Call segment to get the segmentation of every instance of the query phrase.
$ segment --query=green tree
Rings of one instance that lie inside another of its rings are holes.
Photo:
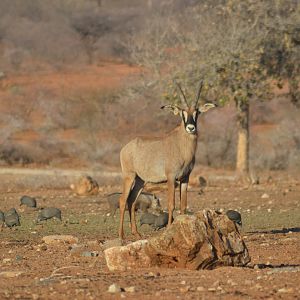
[[[170,101],[176,101],[176,96],[170,80],[176,77],[186,88],[186,93],[193,92],[196,85],[200,78],[205,80],[203,91],[203,101],[217,101],[222,104],[232,101],[236,104],[237,112],[237,126],[238,130],[236,168],[238,178],[249,179],[249,117],[250,105],[252,101],[262,101],[270,98],[272,72],[266,66],[272,64],[262,63],[265,54],[268,50],[270,39],[275,35],[271,32],[276,26],[276,20],[280,18],[282,27],[295,26],[295,15],[281,15],[283,1],[227,0],[228,1],[204,1],[199,5],[190,6],[181,12],[173,15],[164,14],[155,16],[161,20],[154,25],[148,24],[147,29],[147,34],[140,32],[132,38],[130,47],[134,60],[145,68],[147,79],[158,86],[160,90],[166,89],[166,98]],[[289,43],[289,55],[285,55],[292,64],[291,57],[297,56],[295,44]],[[291,8],[296,12],[299,7],[297,3]],[[294,80],[299,68],[294,67]],[[281,32],[287,32],[283,28]],[[285,22],[281,20],[285,17]]]

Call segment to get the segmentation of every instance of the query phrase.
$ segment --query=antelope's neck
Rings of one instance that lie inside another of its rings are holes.
[[[197,139],[198,137],[197,132],[194,134],[189,134],[185,129],[185,127],[183,123],[181,123],[181,124],[178,128],[178,133],[180,141],[181,147],[181,152],[186,162],[187,161],[192,161],[194,158],[197,146]]]

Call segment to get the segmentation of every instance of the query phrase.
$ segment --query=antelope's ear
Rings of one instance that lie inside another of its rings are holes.
[[[216,106],[216,105],[212,103],[205,103],[204,105],[199,107],[199,111],[202,112],[200,113],[207,112],[209,109],[217,107]]]
[[[166,109],[170,110],[175,114],[173,115],[178,115],[180,113],[181,109],[175,105],[165,105],[160,108],[162,109]]]

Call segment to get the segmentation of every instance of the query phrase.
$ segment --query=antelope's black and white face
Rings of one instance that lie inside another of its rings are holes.
[[[196,134],[197,132],[197,120],[199,113],[198,109],[191,109],[187,110],[181,110],[181,117],[184,124],[184,127],[187,133],[190,134]]]
[[[191,134],[195,135],[197,132],[197,122],[198,116],[199,114],[207,111],[211,108],[215,107],[215,105],[211,103],[207,103],[202,106],[199,107],[198,104],[202,88],[203,83],[201,80],[197,91],[197,93],[196,100],[193,105],[189,105],[188,103],[185,95],[179,84],[175,82],[179,90],[180,99],[181,99],[184,108],[180,108],[179,106],[175,105],[165,105],[160,108],[165,109],[170,109],[175,115],[179,115],[181,116],[185,131],[189,134]]]

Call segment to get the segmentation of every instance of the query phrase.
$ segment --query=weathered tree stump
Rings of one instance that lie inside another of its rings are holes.
[[[113,247],[105,250],[105,257],[109,270],[123,270],[153,267],[175,268],[177,267],[195,270],[202,269],[212,269],[221,266],[245,266],[250,260],[248,250],[240,234],[236,224],[228,218],[225,214],[212,210],[205,210],[197,212],[193,215],[182,215],[177,217],[171,226],[164,231],[152,237],[148,240],[142,240],[123,246]]]

